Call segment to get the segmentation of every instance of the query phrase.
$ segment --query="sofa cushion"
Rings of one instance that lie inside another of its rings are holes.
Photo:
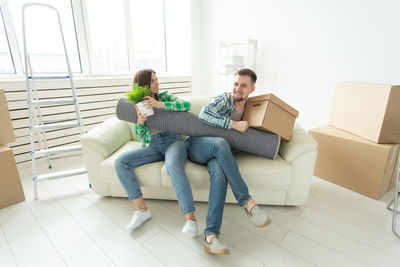
[[[273,160],[243,152],[240,152],[235,154],[236,159],[241,173],[245,181],[249,188],[268,188],[275,187],[288,186],[291,184],[292,170],[291,165],[279,156],[279,155]]]
[[[99,167],[102,179],[109,183],[120,183],[115,170],[114,163],[118,155],[123,152],[140,148],[142,143],[134,141],[128,142],[108,158],[102,161]],[[135,172],[138,178],[139,182],[142,186],[153,187],[157,187],[161,186],[161,176],[160,176],[162,165],[163,167],[164,161],[152,163],[135,168]]]
[[[249,188],[255,188],[286,187],[290,185],[291,181],[292,170],[289,164],[279,156],[274,160],[267,159],[262,157],[243,152],[235,153],[235,157],[238,163],[239,169],[246,183]],[[189,159],[185,165],[185,170],[192,188],[195,189],[208,189],[210,184],[208,171],[205,165],[200,165],[192,163]],[[166,187],[172,187],[172,183],[164,165],[161,170],[161,184]]]

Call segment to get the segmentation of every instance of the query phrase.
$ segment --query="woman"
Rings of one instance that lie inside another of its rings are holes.
[[[118,156],[115,162],[115,166],[118,177],[128,195],[129,199],[133,201],[137,209],[127,227],[129,231],[139,227],[152,216],[144,201],[139,182],[133,168],[146,164],[159,161],[165,161],[165,165],[168,173],[171,178],[179,203],[181,211],[187,220],[181,232],[194,237],[198,234],[197,225],[194,213],[195,209],[191,188],[184,170],[184,165],[187,158],[187,150],[186,145],[180,135],[174,133],[147,127],[146,124],[147,117],[136,108],[138,119],[134,129],[136,134],[143,142],[143,144],[150,143],[148,147],[144,147],[131,151],[125,152]],[[146,97],[144,101],[145,105],[155,108],[164,108],[165,110],[180,111],[188,111],[190,108],[190,103],[182,100],[166,91],[159,94],[159,87],[158,80],[154,71],[150,69],[146,69],[137,72],[134,78],[134,83],[150,88],[151,95]]]

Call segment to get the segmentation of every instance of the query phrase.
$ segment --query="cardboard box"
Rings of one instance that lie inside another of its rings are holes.
[[[395,171],[399,149],[399,145],[387,144],[378,144],[336,128],[332,126],[323,126],[309,131],[309,133],[318,143],[318,154],[314,171],[314,175],[367,196],[378,200],[383,194],[389,190],[390,183]]]
[[[290,141],[295,120],[298,116],[299,112],[277,97],[272,94],[268,94],[252,97],[250,97],[244,114],[243,120],[248,121],[250,127],[265,131],[269,131],[280,135],[282,139]]]
[[[25,200],[25,197],[20,178],[18,170],[16,164],[13,152],[9,147],[4,146],[0,146],[0,200],[0,208],[2,208],[16,203]]]
[[[0,88],[0,146],[3,145],[10,143],[15,141],[15,137],[13,128],[7,103],[4,90]]]
[[[336,83],[329,123],[331,125],[377,143],[400,143],[400,86],[383,85],[375,84],[351,83]]]

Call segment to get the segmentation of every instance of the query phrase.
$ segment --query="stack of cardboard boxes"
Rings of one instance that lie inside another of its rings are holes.
[[[4,91],[3,89],[0,89],[0,208],[8,206],[21,201],[25,200],[24,192],[22,186],[20,178],[12,149],[5,145],[15,141],[15,137],[13,127],[11,122],[10,115]]]
[[[399,151],[400,135],[400,86],[354,83],[336,83],[331,111],[329,125],[316,128],[308,132],[318,143],[318,153],[314,175],[378,200],[384,193],[394,187],[397,176],[396,168]]]

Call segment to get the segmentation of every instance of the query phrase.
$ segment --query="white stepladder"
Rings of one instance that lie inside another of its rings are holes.
[[[395,235],[399,238],[400,238],[400,233],[398,229],[397,228],[397,219],[400,214],[400,211],[398,211],[399,204],[400,186],[400,153],[397,162],[396,170],[397,174],[396,179],[395,196],[393,200],[388,204],[387,209],[388,209],[393,212],[392,225],[392,230]],[[393,208],[391,207],[393,204]]]
[[[86,168],[81,168],[55,172],[46,174],[38,175],[37,172],[36,159],[43,157],[47,157],[48,164],[50,169],[52,168],[49,158],[52,155],[82,150],[80,145],[65,146],[49,148],[47,143],[46,132],[51,130],[73,128],[78,127],[81,135],[84,133],[82,119],[76,94],[66,46],[60,18],[57,9],[50,5],[39,3],[25,3],[22,9],[22,22],[24,50],[24,58],[26,77],[26,82],[27,100],[29,120],[29,128],[31,148],[32,166],[34,189],[34,198],[37,199],[37,182],[43,180],[60,178],[87,173]],[[57,16],[60,35],[63,45],[68,74],[56,76],[38,76],[34,74],[31,63],[30,56],[27,45],[26,30],[25,11],[31,7],[47,8],[54,11]],[[64,80],[69,80],[71,89],[71,97],[59,99],[46,99],[40,100],[38,96],[35,84],[35,80],[55,80],[53,79]],[[76,113],[76,120],[65,122],[60,121],[56,122],[52,121],[48,123],[43,120],[40,107],[59,106],[61,105],[73,105]],[[38,135],[38,141],[41,145],[41,149],[37,150],[35,146],[34,134]],[[39,119],[38,124],[36,124],[36,117]],[[34,116],[33,111],[36,111],[37,116]]]

